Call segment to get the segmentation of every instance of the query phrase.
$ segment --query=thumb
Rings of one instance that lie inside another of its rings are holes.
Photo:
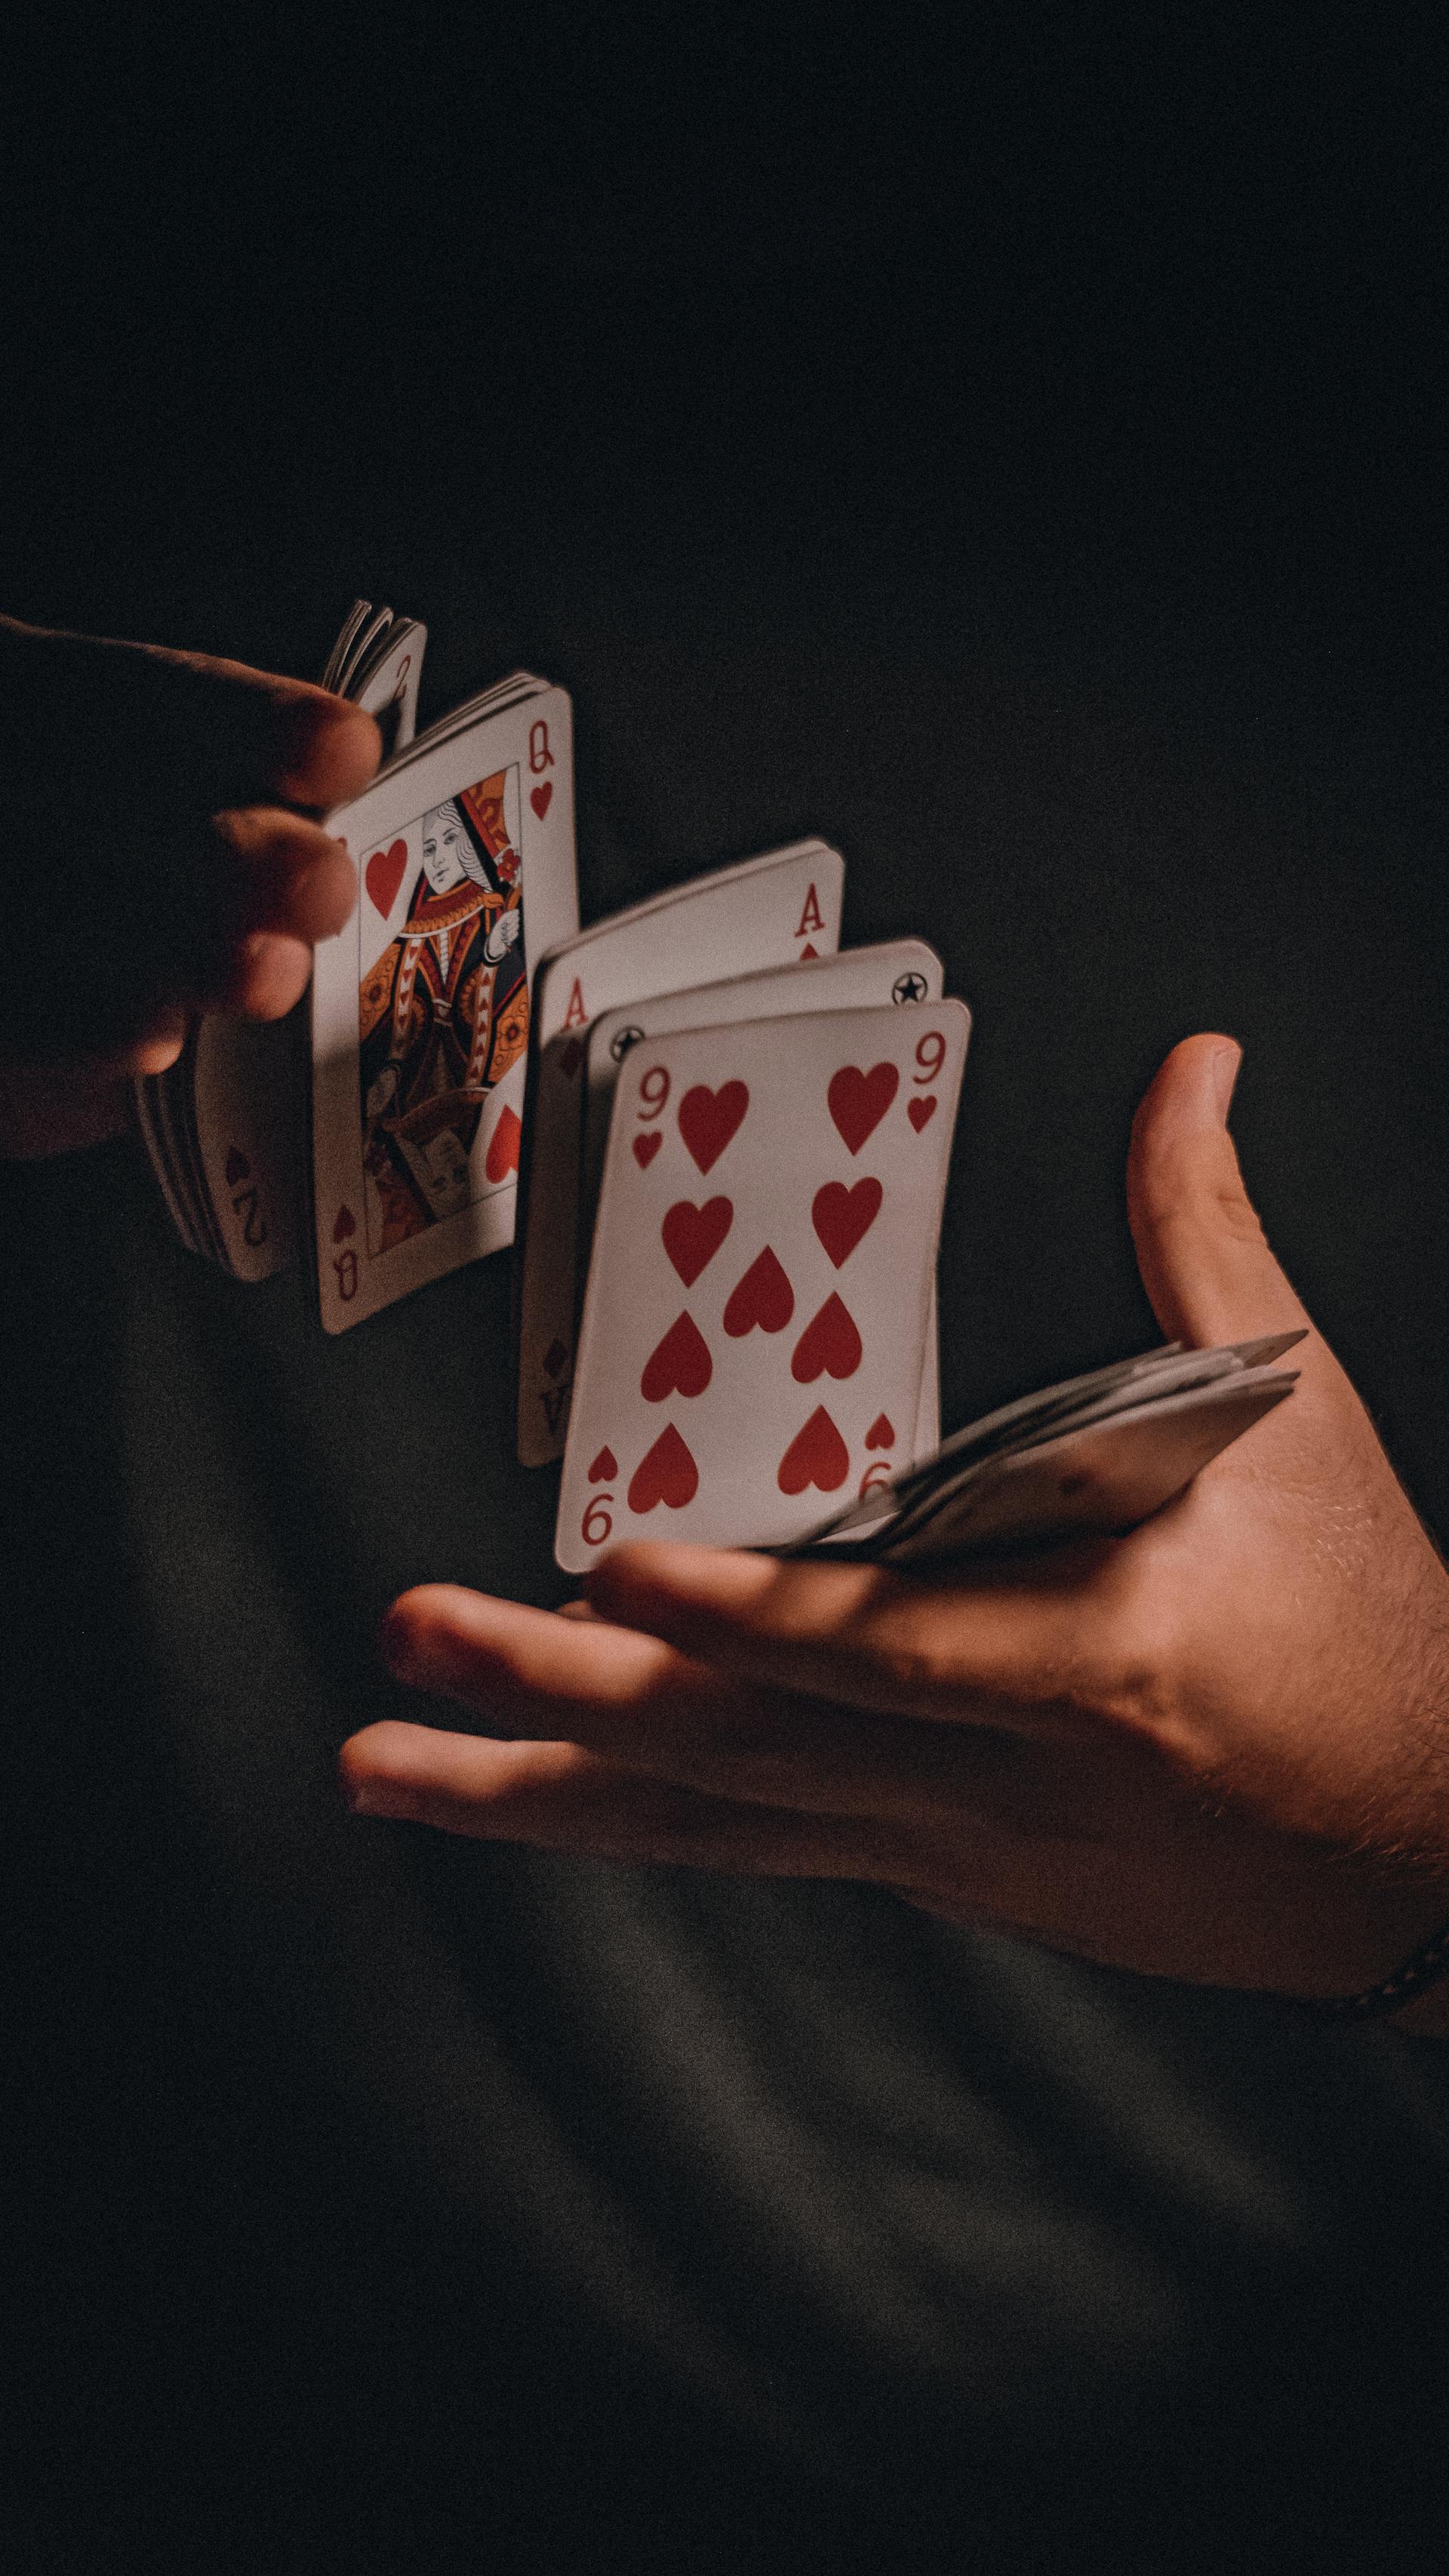
[[[1226,1119],[1242,1051],[1229,1037],[1203,1033],[1183,1040],[1165,1059],[1136,1112],[1127,1169],[1128,1212],[1140,1273],[1165,1337],[1203,1347],[1304,1325],[1309,1319],[1270,1250],[1244,1187]]]

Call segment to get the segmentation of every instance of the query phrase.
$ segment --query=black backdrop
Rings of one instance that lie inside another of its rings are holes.
[[[425,716],[518,661],[575,692],[584,917],[715,862],[818,828],[848,854],[847,937],[924,932],[977,1014],[943,1258],[946,1420],[1148,1337],[1120,1204],[1130,1109],[1161,1052],[1190,1027],[1225,1026],[1247,1046],[1235,1127],[1275,1244],[1365,1390],[1424,1510],[1447,1527],[1443,515],[1439,447],[1444,212],[1432,12],[1391,14],[1376,33],[1219,10],[1168,36],[1156,12],[939,21],[929,12],[649,11],[598,18],[555,8],[410,25],[252,14],[185,38],[143,10],[24,63],[8,106],[2,604],[37,621],[157,637],[311,672],[356,589],[428,620]],[[116,1874],[115,1845],[159,1833],[124,1724],[127,1668],[107,1608],[128,1596],[91,1421],[89,1235],[131,1184],[119,1156],[9,1185],[18,1271],[15,1396],[36,1400],[11,1647],[31,1694],[18,1728],[14,1869],[30,2032],[60,2108],[36,2135],[81,2211],[105,2162],[82,2107],[106,2049],[103,1975],[61,2076],[44,1978],[73,2016],[79,1954],[119,1919],[108,1893],[88,1913],[66,1872]],[[40,2486],[85,2489],[136,2436],[123,2403],[128,2311],[103,2362],[89,2327],[68,2344],[46,2273]],[[157,2013],[137,2087],[207,2042]],[[422,1521],[388,1574],[458,1571]],[[44,1465],[59,1446],[86,1465],[85,1494]],[[35,2563],[69,2565],[37,2505]],[[366,1636],[346,1649],[364,1713]]]
[[[1388,1420],[1416,1491],[1443,1513],[1433,1375],[1443,1336],[1438,1034],[1443,952],[1443,173],[1433,12],[1391,12],[1378,31],[1218,9],[1169,34],[1153,14],[707,9],[676,17],[640,5],[602,17],[561,8],[290,25],[266,9],[187,35],[144,11],[23,57],[8,106],[3,556],[7,604],[35,620],[186,641],[310,671],[355,588],[429,620],[428,707],[516,659],[567,678],[579,698],[585,911],[803,826],[835,833],[851,857],[850,936],[916,925],[938,941],[980,1017],[950,1250],[970,1316],[951,1361],[952,1410],[1121,1339],[1132,1297],[1116,1179],[1128,1109],[1158,1053],[1186,1027],[1219,1021],[1247,1042],[1238,1127],[1278,1240]],[[661,749],[685,737],[704,760],[683,804],[670,800]],[[649,776],[649,827],[618,830],[621,792]]]

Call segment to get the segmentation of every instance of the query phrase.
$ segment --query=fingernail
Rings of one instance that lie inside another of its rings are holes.
[[[1242,1048],[1233,1042],[1217,1050],[1212,1060],[1211,1075],[1218,1115],[1222,1123],[1226,1125],[1235,1086],[1242,1059]]]

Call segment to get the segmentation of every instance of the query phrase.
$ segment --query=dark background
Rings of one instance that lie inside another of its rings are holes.
[[[424,719],[520,662],[575,693],[583,913],[816,828],[847,854],[847,937],[926,934],[976,1015],[943,1256],[945,1419],[1150,1339],[1121,1208],[1130,1111],[1161,1053],[1191,1027],[1227,1027],[1247,1046],[1234,1125],[1275,1245],[1363,1387],[1425,1512],[1449,1530],[1446,1351],[1444,190],[1439,12],[1264,12],[645,9],[308,16],[258,9],[189,31],[148,10],[27,30],[6,90],[0,605],[25,619],[189,644],[312,673],[356,591],[427,620]],[[37,2424],[26,2471],[106,2537],[58,2566],[127,2563],[116,2517],[169,2495],[220,2565],[217,2495],[317,2566],[340,2513],[443,2543],[450,2458],[485,2387],[511,2541],[577,2492],[571,2563],[604,2565],[630,2476],[646,2500],[760,2479],[567,2303],[554,2315],[523,2265],[483,2352],[458,2248],[345,2126],[303,2128],[285,1969],[264,1955],[254,1995],[204,1943],[186,1734],[158,1735],[128,1551],[193,1570],[176,1628],[232,1640],[216,1529],[265,1489],[284,1574],[268,1705],[216,1688],[238,1833],[259,1874],[316,1731],[297,1830],[349,1993],[399,1970],[347,1871],[325,1744],[372,1710],[371,1621],[400,1580],[446,1572],[546,1591],[544,1493],[485,1458],[461,1533],[410,1487],[365,1524],[366,1444],[388,1386],[443,1382],[465,1431],[503,1296],[489,1264],[325,1351],[286,1305],[183,1278],[117,1155],[7,1184],[21,1262],[11,1398],[32,1421],[10,1644],[18,1694],[8,1870],[37,2127],[17,2166],[51,2229],[13,2333]],[[1367,2528],[1427,2470],[1424,2408],[1442,2382],[1442,2276],[1419,2253],[1443,2172],[1384,2073],[1372,2116],[1341,2056],[1132,1987],[1003,1957],[911,1963],[896,1916],[844,1896],[808,1914],[799,1991],[844,1958],[853,1995],[946,1994],[960,2071],[1008,2104],[1103,2227],[1181,2233],[1200,2290],[1218,2167],[1158,2190],[1180,2072],[1195,2155],[1223,2102],[1222,2199],[1250,2207],[1206,2391],[1177,2451],[1143,2399],[1176,2557],[1242,2479],[1242,2531],[1307,2532],[1315,2565],[1352,2480]],[[589,2072],[589,1878],[412,1843],[396,1869],[518,1972],[500,2016],[521,2065],[618,2191],[691,2240],[711,2315],[746,2304],[691,2140],[665,2195],[603,2037]],[[1023,2332],[988,2359],[1021,2400],[1005,2434],[977,2407],[970,2511],[1008,2530],[1049,2451],[1068,2502],[1029,2566],[1068,2565],[1098,2441],[1092,2374]],[[920,2565],[940,2468],[979,2352],[923,2402],[908,2373],[880,2381],[880,2491]],[[784,2287],[771,2403],[815,2413],[838,2505],[859,2356],[795,2328]],[[680,1944],[777,1973],[798,1909],[666,1883]],[[1306,2304],[1283,2303],[1272,2213],[1238,2133],[1305,2182],[1281,2233],[1331,2246]],[[101,1229],[115,1229],[131,1378],[113,1370]],[[142,1351],[157,1395],[151,1455],[120,1459]],[[1104,2435],[1102,2492],[1130,2496],[1131,2410]],[[758,2508],[802,2549],[816,2508],[795,2493]],[[934,2151],[950,2169],[967,2095],[943,2092]],[[559,1939],[557,1996],[530,1945],[540,1921]],[[765,2567],[744,2517],[719,2564]],[[408,2443],[439,2522],[397,2484]],[[1119,2125],[1142,2118],[1152,2151],[1115,2161]],[[10,918],[47,891],[23,853]],[[282,1950],[293,1889],[255,1917]]]
[[[979,1014],[951,1247],[968,1307],[947,1372],[954,1413],[1012,1377],[1093,1357],[1139,1325],[1115,1205],[1127,1113],[1159,1052],[1190,1025],[1226,1024],[1248,1044],[1239,1129],[1283,1252],[1389,1418],[1415,1486],[1442,1515],[1438,1432],[1425,1430],[1443,1324],[1439,1047],[1443,974],[1443,88],[1437,14],[1202,12],[1170,28],[1157,12],[633,8],[293,19],[263,9],[190,32],[149,13],[32,38],[10,95],[3,558],[7,605],[36,620],[187,642],[312,671],[355,589],[423,615],[431,630],[425,714],[517,660],[564,679],[578,696],[584,911],[808,827],[836,836],[851,862],[848,935],[925,930]],[[618,826],[639,778],[651,780],[650,829]]]

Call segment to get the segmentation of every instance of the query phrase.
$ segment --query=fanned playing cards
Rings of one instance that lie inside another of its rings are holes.
[[[359,904],[342,933],[318,946],[310,1003],[276,1026],[200,1018],[175,1066],[136,1085],[138,1127],[182,1243],[240,1280],[264,1280],[307,1244],[322,1325],[337,1333],[518,1237],[514,1291],[518,1458],[529,1469],[562,1462],[555,1546],[560,1566],[581,1574],[622,1538],[669,1538],[925,1568],[974,1553],[1135,1527],[1292,1391],[1295,1373],[1275,1366],[1300,1333],[1203,1352],[1172,1346],[1027,1396],[940,1442],[935,1262],[971,1020],[922,938],[840,947],[845,861],[826,841],[803,839],[687,881],[580,931],[576,889],[571,701],[549,681],[519,670],[416,734],[424,628],[358,600],[337,638],[322,681],[378,717],[386,756],[369,788],[328,819],[358,863]]]
[[[256,1283],[281,1270],[295,1257],[305,1199],[303,1156],[307,1118],[306,1005],[280,1022],[260,1023],[208,1015],[193,1022],[179,1060],[160,1075],[142,1078],[134,1085],[138,1124],[163,1199],[182,1243],[239,1279]],[[402,751],[413,741],[426,630],[421,624],[359,599],[349,613],[324,670],[321,684],[375,716],[387,756]]]
[[[978,1552],[1077,1536],[1116,1534],[1136,1526],[1175,1497],[1209,1461],[1291,1393],[1298,1374],[1271,1365],[1306,1336],[1302,1328],[1236,1345],[1189,1351],[1175,1344],[1020,1399],[953,1435],[922,1465],[863,1493],[787,1553],[823,1549],[909,1567]]]

